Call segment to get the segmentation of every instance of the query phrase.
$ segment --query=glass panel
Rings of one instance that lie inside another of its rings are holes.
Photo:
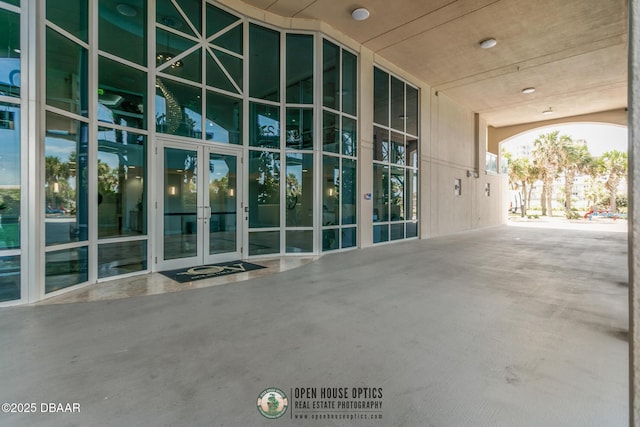
[[[250,151],[249,158],[249,227],[254,228],[277,227],[280,225],[280,155],[278,153],[255,151]]]
[[[280,77],[280,33],[266,28],[251,24],[249,32],[250,42],[249,80],[250,97],[267,100],[275,101],[279,101]]]
[[[206,108],[206,139],[222,143],[242,145],[242,100],[213,92],[207,91]]]
[[[176,0],[177,3],[199,33],[202,33],[202,13],[201,0]]]
[[[406,224],[406,238],[413,238],[418,236],[418,226],[417,222],[410,222]]]
[[[45,179],[44,183],[46,204],[45,217],[46,245],[57,244],[88,240],[88,124],[51,113],[47,113],[46,118],[45,151]]]
[[[323,105],[335,110],[339,110],[339,99],[338,95],[340,90],[339,86],[340,82],[339,78],[340,68],[340,48],[327,40],[323,40]]]
[[[0,94],[4,96],[9,96],[20,97],[21,74],[20,53],[20,15],[15,13],[0,9],[0,27],[2,30],[0,33],[0,46],[3,46],[0,50],[0,64],[2,64],[0,74]]]
[[[386,225],[374,225],[373,230],[373,243],[376,243],[385,242],[389,240],[389,226],[385,224]]]
[[[418,140],[412,137],[407,136],[406,141],[406,161],[409,166],[418,168]]]
[[[146,174],[146,137],[135,133],[101,127],[98,131],[98,234],[99,238],[136,235],[146,234],[147,225]]]
[[[207,3],[206,6],[206,34],[207,38],[217,33],[232,24],[241,19],[211,4]]]
[[[378,164],[374,164],[374,179],[373,210],[373,222],[388,221],[388,206],[389,166]]]
[[[87,43],[88,29],[88,0],[67,0],[63,1],[57,0],[46,0],[46,18],[50,21]]]
[[[146,36],[147,32],[146,25],[146,0],[131,0],[126,3],[117,4],[110,0],[99,0],[99,49],[141,65],[146,65],[146,49],[147,43]]]
[[[374,127],[373,137],[374,151],[374,160],[386,162],[390,161],[389,160],[389,134],[388,130],[377,127]]]
[[[20,0],[1,0],[4,1],[6,3],[16,6],[20,7]]]
[[[313,110],[311,109],[287,108],[286,128],[286,144],[287,148],[302,150],[313,150]]]
[[[156,130],[161,133],[198,138],[202,138],[202,114],[201,89],[162,78],[156,78]]]
[[[184,66],[183,60],[173,61],[173,58],[196,45],[196,43],[191,40],[176,34],[158,28],[156,32],[156,65],[159,66],[168,62],[173,64],[170,68],[179,68]],[[193,67],[193,62],[188,65]]]
[[[249,256],[269,254],[280,254],[280,231],[272,231],[270,232],[249,232]]]
[[[142,271],[147,270],[147,240],[124,242],[108,244],[102,244],[98,246],[98,277],[102,278]]]
[[[384,126],[389,126],[389,75],[385,72],[377,68],[374,68],[374,122]]]
[[[238,92],[235,86],[231,82],[228,77],[223,71],[219,64],[214,59],[209,51],[207,51],[206,60],[206,69],[207,79],[206,83],[207,85],[234,93]],[[221,52],[216,51],[216,56]]]
[[[242,59],[236,57],[228,54],[216,49],[213,49],[214,53],[223,66],[238,86],[242,89],[243,81],[243,63]],[[231,91],[238,92],[235,88]]]
[[[250,129],[250,145],[255,146],[273,148],[280,148],[280,126],[279,107],[250,102],[250,121],[249,125]]]
[[[342,224],[356,224],[357,215],[356,214],[357,176],[356,161],[354,160],[344,158],[342,161],[342,178],[341,182],[342,186]]]
[[[418,136],[418,124],[419,120],[418,111],[418,90],[406,84],[406,127],[406,132],[414,136]]]
[[[214,38],[211,42],[211,44],[228,50],[238,54],[243,54],[243,25],[239,24],[218,37]]]
[[[341,247],[344,248],[356,247],[357,243],[356,239],[357,233],[357,229],[352,227],[353,228],[343,228],[342,231],[342,243]]]
[[[354,120],[343,116],[342,123],[342,154],[349,156],[357,156],[357,122]]]
[[[290,227],[313,227],[313,154],[306,154],[288,153],[286,157],[286,201],[287,205],[286,218],[286,225]]]
[[[164,169],[164,260],[188,257],[197,256],[197,182],[198,178],[197,151],[165,148]]]
[[[20,228],[19,223],[21,212],[20,208],[21,194],[21,157],[20,153],[21,147],[20,130],[21,122],[20,109],[18,105],[4,103],[0,103],[0,249],[15,249],[20,247]]]
[[[404,82],[394,77],[391,77],[391,128],[404,133],[406,115],[404,105],[405,102],[404,97]]]
[[[393,240],[397,240],[404,239],[404,231],[405,225],[404,223],[400,223],[398,224],[391,224],[391,233],[390,238],[393,242]]]
[[[407,170],[407,183],[405,187],[405,191],[406,213],[407,219],[412,220],[417,220],[418,218],[417,214],[418,204],[418,172],[414,170]]]
[[[309,104],[313,103],[313,68],[314,64],[313,39],[312,35],[287,34],[286,41],[287,56],[286,71],[286,103]]]
[[[336,229],[323,230],[322,235],[323,233],[323,251],[335,250],[339,248],[339,238],[340,228]]]
[[[405,219],[404,189],[404,182],[405,180],[403,168],[392,167],[391,170],[390,182],[391,186],[391,204],[390,209],[391,221],[401,221]]]
[[[87,51],[83,48],[48,28],[46,32],[47,36],[46,57],[46,92],[47,104],[74,113],[87,116],[88,103],[87,82]]]
[[[357,115],[357,57],[349,52],[343,51],[342,59],[343,61],[342,68],[343,72],[342,79],[342,112],[353,115]]]
[[[174,61],[168,58],[163,62],[172,62],[172,65],[160,72],[198,83],[202,83],[202,49],[198,49],[179,60]]]
[[[195,36],[194,32],[181,15],[170,0],[156,0],[156,22],[176,30],[190,35]]]
[[[323,177],[322,181],[323,187],[323,216],[322,223],[324,226],[340,224],[340,193],[340,158],[331,156],[323,156]]]
[[[337,153],[339,153],[339,116],[330,112],[324,111],[323,114],[323,151]]]
[[[135,128],[146,129],[145,111],[146,107],[147,73],[135,69],[103,57],[99,57],[98,120],[104,122]]]
[[[286,231],[286,253],[302,253],[313,252],[313,230],[306,230],[304,231]]]
[[[211,212],[209,223],[209,254],[237,252],[237,198],[238,194],[237,181],[237,156],[209,153],[209,201]]]
[[[20,256],[8,256],[6,257],[0,257],[0,302],[20,299],[21,295],[20,276],[21,267],[20,264]]]
[[[393,131],[391,134],[391,160],[390,158],[391,163],[401,164],[405,164],[405,155],[404,136]]]
[[[72,249],[50,252],[45,253],[45,294],[62,289],[88,281],[88,247],[81,247]]]

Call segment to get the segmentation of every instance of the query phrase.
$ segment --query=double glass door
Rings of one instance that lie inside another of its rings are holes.
[[[240,152],[196,145],[173,145],[165,144],[163,153],[164,171],[163,175],[164,193],[162,208],[162,262],[159,268],[164,270],[227,261],[241,258],[242,226],[240,184],[241,174],[239,159]]]

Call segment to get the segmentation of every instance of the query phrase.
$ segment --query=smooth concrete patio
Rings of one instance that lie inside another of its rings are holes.
[[[293,270],[241,282],[186,291],[108,301],[0,309],[0,402],[80,403],[80,414],[0,414],[1,426],[349,426],[623,426],[628,424],[627,259],[626,233],[520,226],[500,227],[325,256]],[[368,387],[382,388],[382,420],[294,420],[295,388]],[[281,419],[269,420],[258,413],[256,402],[261,390],[276,386],[289,394],[290,409]]]

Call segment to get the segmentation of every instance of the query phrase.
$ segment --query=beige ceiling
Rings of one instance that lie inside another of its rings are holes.
[[[361,0],[357,1],[331,0],[243,0],[249,4],[282,16],[321,20],[354,39],[381,56],[486,118],[490,125],[498,127],[623,108],[627,106],[627,0]],[[359,22],[352,20],[350,14],[356,7],[366,7],[371,13],[369,20]],[[486,50],[479,48],[479,42],[489,37],[495,38],[498,43],[496,47]],[[532,86],[536,88],[535,94],[523,95],[520,90]],[[554,116],[542,115],[542,111],[551,108]]]

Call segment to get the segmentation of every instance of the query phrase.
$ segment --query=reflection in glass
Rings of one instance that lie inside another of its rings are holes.
[[[45,221],[46,245],[74,242],[87,240],[88,236],[88,124],[49,112],[46,116],[45,153]]]
[[[418,140],[412,137],[407,136],[406,143],[406,161],[409,166],[418,168]]]
[[[207,38],[213,36],[241,19],[211,4],[207,3],[206,6],[206,20]],[[222,46],[237,53],[242,53],[241,50],[236,50],[226,46]],[[241,48],[241,38],[238,44],[237,48]],[[241,26],[233,28],[242,28]]]
[[[242,100],[240,99],[216,93],[207,90],[206,109],[206,139],[222,143],[242,145]]]
[[[0,62],[2,65],[2,77],[0,77],[0,95],[16,97],[20,96],[21,75],[20,52],[20,15],[15,13],[0,9],[0,27],[2,30],[0,33],[0,46],[3,46],[0,50]]]
[[[331,156],[323,156],[323,177],[322,181],[323,187],[322,191],[323,203],[323,217],[322,222],[323,226],[336,225],[340,225],[340,158]]]
[[[357,60],[356,56],[348,52],[344,51],[342,56],[343,62],[342,67],[343,71],[342,80],[342,112],[353,115],[357,115]]]
[[[353,227],[347,228],[342,228],[342,242],[341,247],[346,248],[355,247],[357,244],[356,238],[357,234],[357,228]]]
[[[390,207],[391,213],[391,221],[401,221],[405,219],[404,191],[404,184],[405,180],[404,175],[404,168],[392,167],[391,170],[390,182],[391,190],[391,203]]]
[[[229,76],[223,71],[223,67],[215,60],[213,54],[222,64],[221,60],[224,54],[218,50],[212,49],[211,51],[207,50],[206,59],[206,85],[234,93],[238,93],[238,89],[235,87],[230,79],[235,79],[236,84],[241,88],[242,84],[241,74],[242,60],[226,55],[233,59],[233,61],[229,61],[229,66],[226,70]]]
[[[123,15],[116,10],[113,1],[109,0],[99,0],[98,6],[99,12],[99,46],[100,50],[141,65],[146,65],[146,48],[147,44],[146,37],[147,32],[146,27],[146,0],[131,0],[127,2],[131,12],[129,15]],[[119,35],[114,38],[114,34]]]
[[[146,106],[147,74],[143,72],[103,57],[99,57],[98,66],[99,70],[98,107],[98,121],[116,124],[123,126],[144,129],[146,128],[145,112]]]
[[[405,103],[404,96],[404,82],[392,76],[391,79],[391,128],[403,132],[405,131],[405,123],[406,115],[404,103]]]
[[[0,257],[0,302],[20,299],[21,295],[20,276],[21,267],[20,264],[20,256],[12,256]]]
[[[249,232],[249,255],[252,256],[256,255],[275,254],[280,253],[280,231],[269,231],[265,232]]]
[[[374,164],[373,201],[373,222],[388,221],[389,217],[388,208],[389,199],[388,195],[389,187],[389,166],[378,164]]]
[[[88,42],[88,0],[70,0],[60,1],[48,0],[46,3],[46,18],[53,23],[85,42]]]
[[[176,8],[171,0],[155,0],[156,6],[156,22],[169,27],[176,31],[193,36],[195,36],[195,34],[180,12]]]
[[[20,135],[21,119],[19,105],[4,103],[0,103],[0,221],[0,249],[16,249],[20,247],[20,225],[19,221],[21,213],[20,208],[21,193],[20,164]]]
[[[342,154],[353,157],[357,156],[357,122],[354,120],[343,116],[342,125]]]
[[[410,238],[417,237],[418,235],[418,226],[417,222],[410,222],[406,223],[406,238]]]
[[[385,72],[377,68],[374,68],[374,122],[384,126],[389,126],[389,75]]]
[[[47,104],[79,115],[87,116],[88,111],[88,91],[87,80],[88,64],[87,60],[88,54],[87,50],[78,45],[49,28],[46,29],[46,100]],[[46,2],[49,4],[54,2]]]
[[[313,150],[313,110],[306,108],[287,108],[286,135],[286,147],[288,148],[302,150]]]
[[[98,238],[138,235],[146,234],[146,152],[145,136],[129,132],[101,127],[98,132]]]
[[[165,148],[164,157],[164,260],[197,256],[197,189],[198,175],[197,152],[188,150]]]
[[[335,153],[339,153],[339,116],[330,112],[324,111],[323,114],[323,151]]]
[[[418,124],[419,120],[418,111],[418,90],[408,85],[406,85],[406,132],[411,135],[418,136]]]
[[[386,162],[390,161],[389,160],[389,150],[390,146],[389,139],[389,131],[378,127],[374,127],[373,134],[374,156],[374,160]]]
[[[142,271],[147,269],[147,240],[138,240],[140,241],[122,242],[107,244],[102,244],[98,246],[98,277],[102,278]]]
[[[391,227],[390,236],[390,240],[396,240],[403,239],[405,238],[404,233],[405,225],[404,223],[401,223],[397,224],[391,224],[390,229]]]
[[[391,160],[390,158],[391,163],[400,164],[402,165],[405,164],[405,155],[404,136],[396,132],[392,132],[391,135]]]
[[[356,161],[354,160],[343,158],[342,163],[342,179],[341,183],[342,187],[342,224],[356,224],[356,210],[357,178]]]
[[[249,33],[249,54],[251,59],[249,62],[249,95],[253,98],[275,101],[279,101],[280,95],[280,33],[254,24],[250,24]]]
[[[280,224],[280,157],[279,153],[263,151],[250,151],[249,158],[249,228],[255,228],[278,227]]]
[[[200,139],[202,136],[202,114],[201,89],[167,79],[161,78],[156,78],[156,131],[167,134],[183,136]]]
[[[88,247],[79,247],[60,251],[48,252],[45,255],[45,294],[62,289],[88,281]]]
[[[178,60],[174,60],[172,54],[166,52],[162,53],[159,53],[156,59],[157,64],[160,65],[166,61],[173,64],[161,70],[162,73],[188,80],[197,83],[202,83],[202,53],[201,49],[197,49]],[[165,56],[163,58],[159,58],[160,54]]]
[[[209,230],[209,255],[233,252],[237,252],[237,197],[238,193],[237,182],[237,156],[209,153],[209,203],[210,207]]]
[[[313,36],[309,35],[295,34],[287,34],[286,39],[287,52],[286,75],[286,102],[297,104],[309,104],[313,103],[313,67],[314,63],[313,54]]]
[[[340,228],[336,228],[334,229],[323,230],[322,235],[323,233],[323,251],[327,251],[334,250],[338,249],[340,247],[339,242]]]
[[[184,12],[191,22],[196,29],[198,33],[202,33],[202,9],[201,0],[176,0],[176,2]]]
[[[286,231],[286,253],[300,253],[313,252],[313,234],[314,234],[312,230],[306,230],[302,231]]]
[[[280,148],[280,122],[279,107],[251,102],[250,105],[250,120],[249,124],[250,138],[249,142],[251,146],[255,146],[269,148]]]
[[[287,206],[286,217],[286,225],[290,227],[313,227],[313,154],[307,154],[287,153],[286,158],[286,202]]]
[[[407,180],[405,188],[405,193],[406,211],[407,219],[412,220],[417,220],[418,216],[417,217],[418,187],[418,172],[415,170],[407,169]]]
[[[386,224],[382,225],[374,225],[373,230],[373,243],[377,243],[390,241],[389,240],[389,226]]]
[[[340,48],[334,44],[324,39],[323,44],[323,79],[322,83],[323,87],[323,106],[337,110],[339,110],[339,105],[340,99],[338,95],[340,90],[339,86],[340,82]]]

